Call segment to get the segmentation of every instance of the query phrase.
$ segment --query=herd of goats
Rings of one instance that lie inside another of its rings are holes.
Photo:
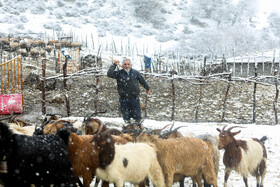
[[[13,52],[24,57],[29,55],[34,58],[38,57],[39,55],[43,57],[45,57],[47,53],[50,54],[54,49],[69,48],[81,48],[82,44],[78,42],[73,42],[62,40],[51,40],[47,42],[44,41],[39,39],[26,38],[22,38],[18,37],[17,38],[13,37],[0,37],[0,46],[1,52],[2,54],[2,50],[12,53]]]
[[[219,169],[220,155],[220,150],[224,148],[223,162],[225,166],[224,186],[227,186],[227,181],[232,170],[242,175],[246,187],[248,187],[247,179],[249,174],[256,177],[257,187],[263,187],[263,182],[266,172],[266,163],[267,155],[264,143],[267,138],[266,135],[260,139],[253,138],[246,140],[238,140],[233,137],[242,131],[231,132],[235,128],[240,128],[240,126],[232,126],[226,129],[226,125],[221,129],[217,128],[219,136],[205,134],[195,137],[184,136],[177,130],[181,127],[166,129],[168,125],[161,129],[146,129],[133,124],[125,126],[121,130],[107,126],[96,117],[88,116],[81,122],[65,120],[54,115],[48,115],[40,125],[29,125],[22,121],[15,118],[0,118],[0,154],[1,160],[0,183],[6,187],[14,187],[19,186],[24,187],[37,186],[41,187],[58,186],[82,186],[89,187],[95,177],[96,178],[95,187],[99,185],[108,187],[110,183],[120,187],[126,182],[142,187],[152,185],[159,187],[171,187],[174,182],[178,182],[183,187],[185,177],[191,177],[194,186],[212,186],[217,187],[217,177]]]

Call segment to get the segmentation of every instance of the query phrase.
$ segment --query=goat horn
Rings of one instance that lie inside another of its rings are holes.
[[[222,129],[223,132],[228,125],[225,125]]]
[[[168,124],[164,126],[161,130],[162,130],[171,125],[173,124]]]
[[[174,126],[174,121],[172,125],[169,130],[170,132]]]
[[[18,115],[19,117],[19,114],[15,115],[13,115],[10,120],[9,122],[13,122]]]
[[[225,131],[230,132],[230,130],[232,130],[234,128],[245,128],[247,127],[237,126],[233,126],[229,128]]]
[[[102,122],[96,134],[99,134],[101,131],[104,125],[103,124]]]
[[[9,117],[0,118],[0,121],[10,119],[13,117],[13,112],[11,112]]]
[[[93,113],[88,117],[92,117],[94,115],[101,113],[106,113],[108,111],[106,110],[104,111],[98,111]]]
[[[180,128],[185,127],[189,127],[187,126],[180,126],[178,127],[171,131],[177,132],[176,131]]]
[[[159,129],[150,130],[149,132],[152,133],[157,133],[159,130],[161,133],[162,130],[171,125],[172,124],[167,124],[169,125],[165,125],[163,128]],[[148,130],[148,129],[147,128],[147,130]]]
[[[86,115],[84,118],[84,122],[88,120],[93,116],[98,114],[99,113],[106,113],[107,111],[106,109],[105,111],[101,111],[95,112],[91,114]]]
[[[0,121],[10,119],[13,117],[11,116],[8,117],[0,118]]]

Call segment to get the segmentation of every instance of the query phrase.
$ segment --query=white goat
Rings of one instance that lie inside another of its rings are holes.
[[[162,170],[158,162],[155,150],[152,144],[142,143],[129,143],[122,145],[117,145],[110,134],[100,133],[94,137],[93,142],[97,144],[100,148],[100,152],[99,156],[100,162],[100,168],[97,168],[96,173],[97,177],[108,182],[115,183],[117,187],[123,187],[124,182],[130,182],[137,186],[141,183],[144,182],[146,177],[149,177],[155,186],[161,187],[165,187],[164,180]]]

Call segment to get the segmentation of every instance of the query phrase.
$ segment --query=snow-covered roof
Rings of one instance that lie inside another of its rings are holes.
[[[226,59],[227,63],[234,63],[234,62],[238,63],[242,63],[242,62],[246,63],[265,62],[272,62],[275,57],[275,61],[273,62],[280,62],[280,49],[271,49],[262,52],[250,53],[252,54],[246,53],[245,55],[234,57],[228,58]]]

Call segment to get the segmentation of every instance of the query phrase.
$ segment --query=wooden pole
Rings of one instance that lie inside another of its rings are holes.
[[[146,93],[145,97],[145,101],[144,112],[145,118],[147,118],[147,108],[148,94]],[[144,76],[146,81],[147,79],[147,66],[145,63],[145,75]]]
[[[46,97],[45,93],[46,85],[46,72],[45,74],[46,70],[46,59],[43,59],[42,62],[42,78],[43,76],[42,85],[42,114],[45,115],[46,113]]]
[[[226,104],[229,94],[231,83],[230,83],[232,79],[231,80],[232,76],[232,72],[231,74],[229,74],[228,80],[229,82],[227,87],[226,94],[224,100],[223,107],[223,111],[222,115],[221,122],[224,122],[226,108]]]
[[[274,73],[275,77],[275,85],[276,91],[275,98],[273,103],[275,115],[275,125],[278,125],[278,108],[277,106],[279,94],[279,89],[278,84],[279,86],[279,79],[278,81],[279,75],[279,66],[277,71],[276,69]]]
[[[174,77],[174,72],[175,74],[174,68],[171,72],[172,80],[171,78],[172,90],[172,110],[171,119],[174,123],[175,106],[175,92]]]
[[[97,114],[98,109],[97,111],[97,104],[98,98],[99,88],[98,90],[99,84],[98,86],[99,82],[99,77],[97,74],[96,79],[96,91],[95,95],[94,99],[95,97],[94,102],[95,111]]]
[[[273,52],[273,56],[271,68],[271,75],[274,75],[275,71],[274,73],[275,63],[275,49]]]
[[[99,84],[98,86],[99,82],[99,77],[100,76],[96,75],[96,87],[94,101],[94,106],[96,114],[98,110],[97,109],[97,104],[98,98],[99,88],[98,90]],[[98,70],[98,56],[95,56],[96,67]]]
[[[201,102],[203,94],[203,85],[200,85],[200,90],[198,102],[196,106],[195,117],[195,121],[197,124],[198,120],[198,114],[199,106]],[[202,72],[203,72],[203,76],[207,75],[206,74],[206,70],[204,65],[204,68]],[[204,58],[204,63],[206,66],[206,62],[207,58],[205,56]]]
[[[22,68],[23,68],[22,65],[22,57],[21,55],[20,62],[20,72],[21,86],[21,92],[23,89],[23,76],[22,71],[23,73]]]
[[[253,100],[253,123],[256,123],[256,96],[257,82],[255,82],[254,85]],[[258,68],[256,60],[255,62],[255,80],[256,80],[258,73]]]
[[[69,97],[68,92],[67,81],[66,76],[67,78],[67,66],[68,58],[69,57],[65,56],[65,61],[63,65],[63,78],[64,76],[63,82],[65,94],[66,104],[67,115],[69,118],[70,114],[70,108]]]

